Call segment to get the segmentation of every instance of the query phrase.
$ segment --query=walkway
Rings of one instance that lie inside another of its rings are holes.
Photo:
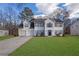
[[[17,37],[9,39],[1,41],[0,42],[0,56],[6,56],[12,52],[23,44],[28,41],[31,37]]]

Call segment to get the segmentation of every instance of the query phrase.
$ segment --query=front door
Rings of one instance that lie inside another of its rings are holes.
[[[52,33],[51,32],[53,31],[49,30],[48,31],[48,36],[51,36]]]

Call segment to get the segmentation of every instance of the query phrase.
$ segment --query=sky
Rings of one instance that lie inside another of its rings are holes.
[[[65,10],[70,10],[71,14],[70,12],[71,16],[71,17],[76,13],[79,13],[79,3],[0,3],[0,10],[4,10],[5,11],[7,7],[11,7],[15,10],[17,14],[20,14],[18,13],[22,11],[24,7],[29,7],[32,11],[34,14],[34,15],[38,15],[45,14],[46,15],[51,13],[57,8],[61,8]],[[78,12],[76,12],[76,11],[77,11]],[[77,15],[78,15],[79,14],[77,14]]]
[[[9,7],[13,8],[13,9],[15,12],[17,16],[16,17],[18,23],[20,23],[21,22],[19,18],[17,17],[19,14],[24,8],[25,7],[29,7],[32,11],[34,15],[49,15],[53,12],[58,8],[64,9],[65,11],[69,11],[70,16],[68,17],[70,18],[74,18],[72,17],[79,18],[79,3],[0,3],[0,14],[3,10],[4,13],[7,12],[7,8]],[[61,20],[63,20],[63,16],[59,18],[61,18]],[[11,13],[12,15],[12,12]]]
[[[35,15],[44,14],[44,12],[42,12],[41,10],[39,10],[39,7],[44,5],[44,3],[40,4],[39,6],[37,6],[39,3],[26,3],[26,4],[23,4],[23,3],[21,4],[20,2],[18,5],[17,3],[0,3],[0,10],[4,9],[5,10],[5,8],[7,8],[7,7],[11,7],[16,10],[17,13],[19,11],[19,12],[22,11],[22,10],[24,7],[29,7]],[[64,3],[60,3],[60,4],[58,4],[58,6],[63,8],[63,6],[62,6]],[[50,7],[44,6],[46,8],[47,7],[47,10]],[[48,6],[49,4],[47,4]],[[51,5],[50,6],[51,6]],[[42,9],[43,9],[43,8]],[[45,11],[45,10],[44,10]]]
[[[54,8],[51,4],[53,4],[53,3],[30,3],[26,5],[28,7],[32,9],[33,12],[35,15],[44,14],[48,13],[50,10],[49,10],[45,13],[45,10],[49,9],[51,7],[51,8]],[[60,3],[57,5],[58,7],[64,7],[62,6],[64,3]],[[48,5],[50,5],[50,7]],[[48,7],[47,6],[48,6]],[[56,6],[55,6],[56,7]],[[53,9],[52,10],[53,10]]]

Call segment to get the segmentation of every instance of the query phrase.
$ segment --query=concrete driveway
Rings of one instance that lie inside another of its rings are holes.
[[[18,48],[23,44],[28,41],[31,37],[17,37],[9,39],[1,41],[0,42],[0,56],[6,56],[12,52],[16,49]]]

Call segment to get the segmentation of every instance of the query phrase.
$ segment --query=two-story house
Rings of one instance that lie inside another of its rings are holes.
[[[63,36],[63,33],[64,29],[63,31],[64,26],[62,21],[58,19],[50,19],[49,17],[42,15],[36,15],[33,17],[34,19],[33,23],[35,23],[31,25],[31,22],[29,22],[26,20],[23,21],[23,28],[19,29],[19,35],[22,36],[58,36],[56,35],[61,36]],[[30,27],[33,26],[32,28]]]

